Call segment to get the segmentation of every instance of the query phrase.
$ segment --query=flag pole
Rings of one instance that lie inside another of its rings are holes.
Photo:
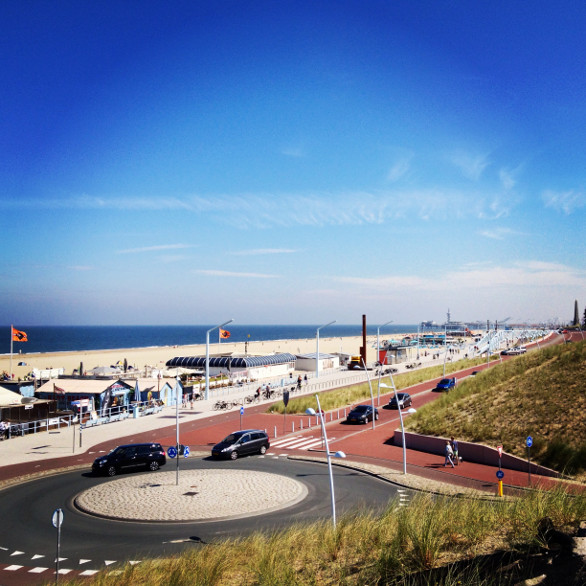
[[[10,379],[11,381],[13,376],[12,365],[13,345],[13,324],[11,324],[10,333]]]

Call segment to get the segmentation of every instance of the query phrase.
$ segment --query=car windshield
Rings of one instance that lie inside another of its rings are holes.
[[[440,382],[440,384],[445,384],[449,383],[449,379],[442,379]]]
[[[365,412],[369,410],[369,406],[365,405],[359,405],[353,410],[356,412]]]
[[[231,434],[225,438],[223,439],[221,443],[233,443],[239,439],[241,439],[240,438],[242,434],[238,433],[240,434]]]

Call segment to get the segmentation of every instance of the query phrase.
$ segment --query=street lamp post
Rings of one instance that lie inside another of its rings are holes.
[[[399,415],[401,429],[402,439],[403,461],[403,474],[407,475],[407,470],[406,445],[405,434],[404,430],[402,409],[400,403],[397,391],[391,376],[392,387],[389,386],[383,383],[380,385],[382,388],[393,389]],[[407,413],[411,414],[416,412],[416,410],[412,408],[407,410]]]
[[[330,454],[323,413],[320,405],[318,393],[315,395],[317,403],[319,416],[321,424],[322,434],[327,457],[328,470],[329,476],[331,501],[332,519],[334,531],[336,527],[336,517],[335,500],[333,476],[331,461],[331,452]],[[315,416],[316,412],[311,408],[307,408],[306,415]],[[340,451],[333,454],[335,457],[342,458],[346,457],[344,453]]]
[[[322,329],[335,323],[336,323],[336,320],[334,320],[330,322],[317,328],[316,335],[316,378],[319,378],[320,363],[319,354],[319,333],[320,329]]]
[[[374,431],[375,427],[375,413],[374,400],[372,387],[369,375],[368,370],[365,363],[364,364],[364,359],[362,359],[363,368],[364,368],[369,386],[371,399],[372,419],[372,428]]]
[[[380,361],[379,357],[380,355],[380,329],[385,326],[390,324],[394,322],[391,320],[387,322],[378,327],[377,328],[377,361],[381,362]]]
[[[222,328],[233,321],[235,321],[231,319],[206,331],[206,352],[205,375],[205,388],[204,397],[206,401],[209,397],[209,336],[212,331],[217,328]]]

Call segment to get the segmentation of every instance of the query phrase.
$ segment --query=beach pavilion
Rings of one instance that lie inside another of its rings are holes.
[[[238,355],[209,356],[209,371],[212,376],[226,374],[232,378],[252,379],[256,380],[287,375],[295,369],[296,357],[288,352],[263,356],[251,355],[242,356]],[[206,356],[194,356],[192,357],[175,357],[166,362],[166,367],[171,370],[174,368],[205,369],[207,360]]]

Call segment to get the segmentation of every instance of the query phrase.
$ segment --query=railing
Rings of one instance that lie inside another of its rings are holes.
[[[3,439],[11,439],[14,437],[21,437],[28,434],[49,431],[60,431],[62,427],[68,428],[78,420],[77,416],[71,415],[59,416],[30,421],[15,423],[8,423],[7,427],[3,432]]]

